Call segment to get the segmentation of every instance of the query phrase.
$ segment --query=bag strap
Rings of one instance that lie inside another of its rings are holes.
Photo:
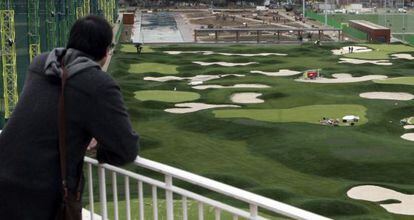
[[[67,165],[66,138],[66,127],[65,100],[64,91],[66,84],[67,78],[67,74],[68,76],[67,70],[64,65],[63,59],[62,57],[61,64],[62,68],[61,83],[61,89],[58,106],[58,115],[59,137],[59,148],[61,175],[62,187],[64,195],[64,199],[66,199],[68,195],[67,178]]]
[[[64,64],[63,58],[62,57],[61,64],[62,73],[61,78],[61,89],[58,106],[58,115],[59,137],[59,148],[61,175],[63,195],[63,200],[67,199],[68,195],[67,176],[67,161],[66,130],[66,124],[65,101],[65,96],[64,94],[66,83],[68,76],[68,72]],[[81,185],[82,178],[82,174],[80,174],[77,185],[77,190],[76,194],[77,200],[80,200],[81,190],[82,186]]]

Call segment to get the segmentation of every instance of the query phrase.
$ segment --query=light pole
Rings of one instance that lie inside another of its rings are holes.
[[[306,8],[305,4],[305,0],[303,0],[303,15],[302,13],[304,19],[305,17],[305,9],[306,11],[305,7]]]
[[[327,0],[325,0],[325,26],[329,25],[328,24],[328,17],[327,13],[328,7]]]

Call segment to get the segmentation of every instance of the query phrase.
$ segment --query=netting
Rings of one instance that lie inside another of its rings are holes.
[[[328,25],[332,27],[339,28],[343,28],[344,33],[349,36],[358,39],[363,40],[367,39],[366,35],[362,32],[350,27],[342,26],[342,24],[347,23],[351,20],[364,20],[368,21],[390,28],[392,32],[394,37],[398,38],[411,44],[414,44],[414,14],[402,13],[387,13],[383,13],[363,14],[328,14]],[[326,22],[324,14],[319,14],[312,11],[308,9],[306,16],[310,18],[318,21],[322,23]]]
[[[344,34],[353,38],[361,40],[366,40],[367,38],[367,34],[351,27],[346,26],[341,24],[348,22],[341,19],[337,20],[335,16],[330,15],[327,20],[327,24],[332,27],[337,28],[342,28]],[[325,23],[325,17],[323,14],[319,14],[314,12],[310,10],[306,11],[306,16],[310,18],[318,21],[322,23]]]

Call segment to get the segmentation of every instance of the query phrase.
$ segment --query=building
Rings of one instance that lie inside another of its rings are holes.
[[[391,37],[391,29],[368,21],[362,20],[349,20],[349,25],[354,28],[367,34],[368,41],[371,42],[381,42],[390,43]]]

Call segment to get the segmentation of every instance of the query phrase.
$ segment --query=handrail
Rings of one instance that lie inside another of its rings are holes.
[[[114,197],[114,209],[118,210],[118,206],[116,178],[117,174],[122,175],[125,179],[125,188],[127,219],[131,220],[130,193],[130,189],[129,178],[138,181],[139,206],[140,220],[144,220],[143,189],[142,188],[143,183],[150,185],[152,188],[154,220],[158,220],[157,195],[157,188],[165,190],[166,198],[167,220],[174,220],[174,210],[173,205],[174,201],[173,194],[182,196],[183,215],[185,220],[188,220],[187,203],[187,198],[197,201],[199,204],[198,210],[199,220],[203,220],[203,204],[208,205],[215,208],[215,219],[220,220],[221,211],[227,212],[233,215],[233,219],[243,218],[253,220],[263,220],[267,219],[259,215],[259,208],[296,219],[317,220],[328,220],[328,218],[258,195],[205,177],[141,157],[137,157],[134,163],[135,165],[163,174],[165,178],[164,182],[115,166],[108,164],[101,164],[95,159],[85,157],[84,160],[88,167],[88,179],[90,214],[93,220],[94,207],[93,190],[92,166],[98,167],[99,187],[99,194],[101,206],[101,215],[104,220],[108,217],[106,190],[106,177],[105,170],[112,172],[112,182]],[[249,205],[250,209],[249,211],[238,208],[206,197],[182,188],[173,185],[173,178],[181,180],[238,200],[244,202]],[[118,219],[118,211],[115,211],[115,219]]]
[[[168,189],[175,193],[182,195],[185,195],[189,198],[199,201],[201,201],[206,204],[216,207],[220,207],[224,210],[232,213],[236,213],[237,215],[242,217],[249,218],[250,213],[240,209],[234,208],[228,205],[208,198],[194,193],[184,189],[175,186],[169,187],[166,186],[165,183],[151,178],[137,174],[131,171],[125,170],[121,168],[112,165],[106,164],[99,164],[97,160],[85,156],[85,162],[94,165],[125,175],[134,179],[139,180],[143,182],[159,188],[167,190]],[[265,220],[258,216],[257,220]]]
[[[253,204],[271,211],[287,216],[297,219],[326,220],[330,219],[319,215],[315,214],[308,211],[267,198],[241,189],[213,180],[192,173],[154,161],[140,157],[137,157],[135,161],[136,165],[179,179],[228,196],[245,202],[251,204]]]

